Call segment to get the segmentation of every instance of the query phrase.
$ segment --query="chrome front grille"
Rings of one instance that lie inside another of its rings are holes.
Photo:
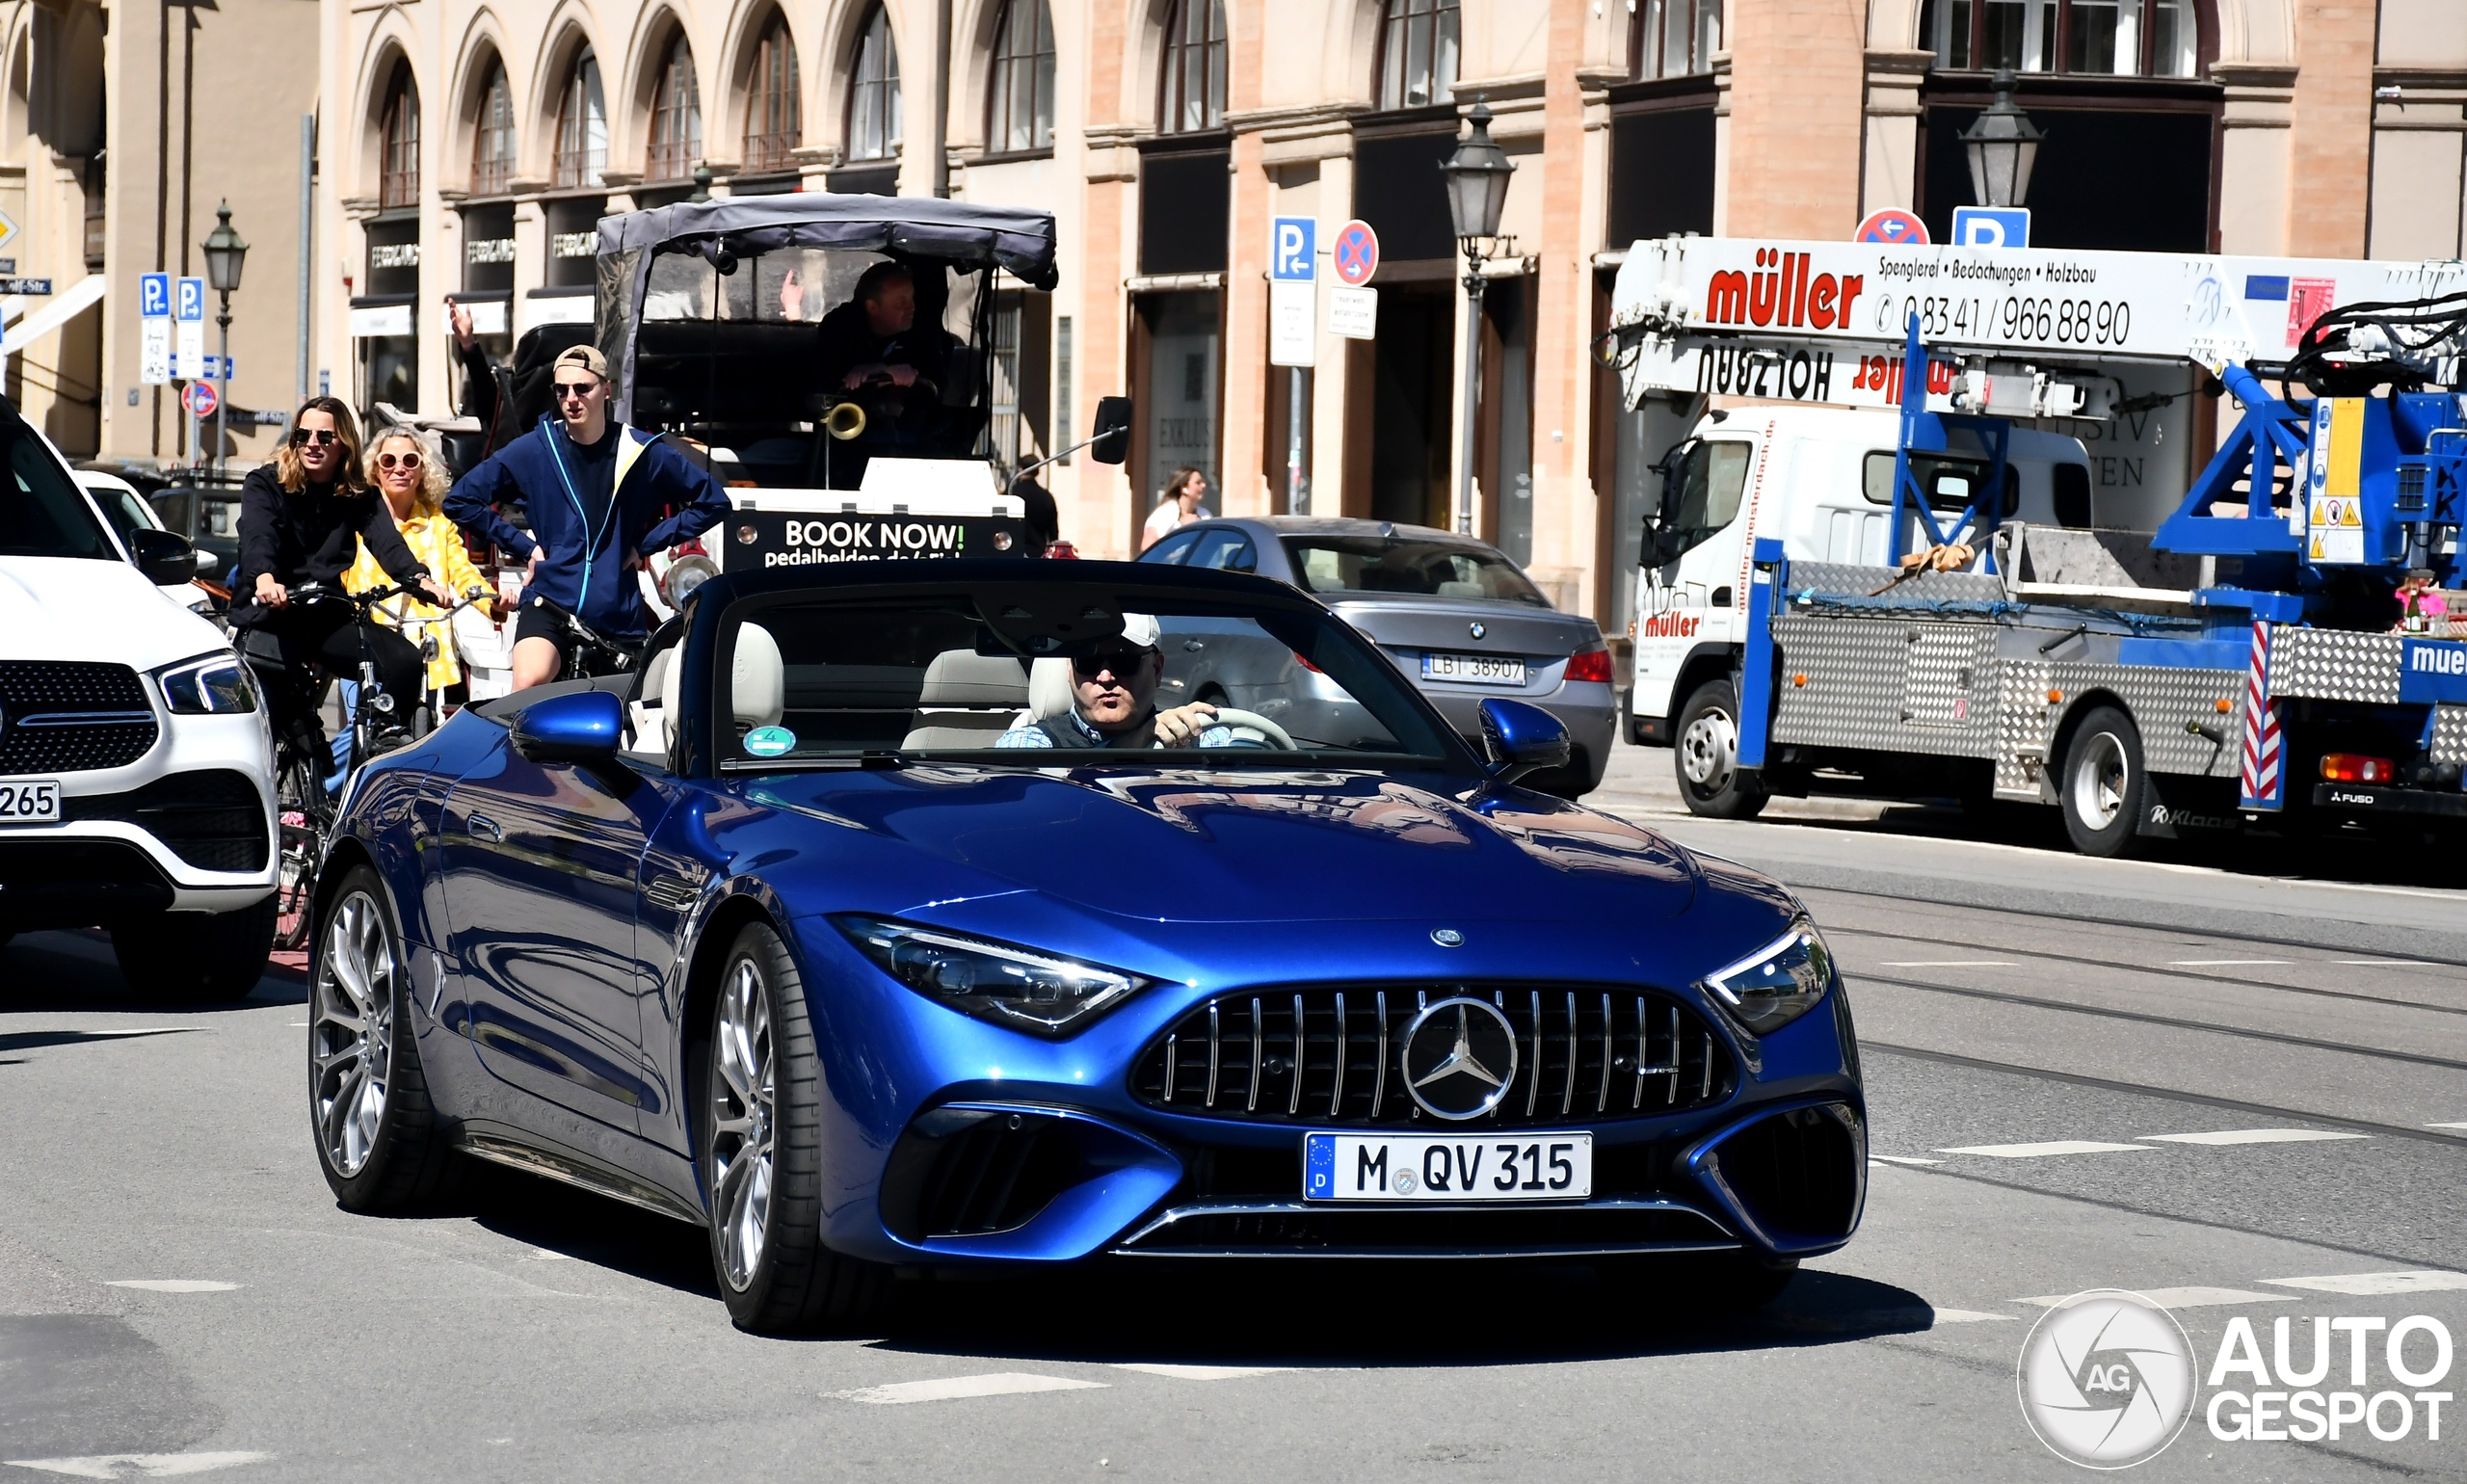
[[[1143,1052],[1132,1070],[1132,1091],[1150,1106],[1219,1118],[1327,1126],[1514,1126],[1663,1115],[1717,1102],[1733,1088],[1733,1064],[1722,1043],[1698,1014],[1666,994],[1599,986],[1369,985],[1249,991],[1220,995],[1184,1015]],[[1406,1093],[1401,1073],[1402,1035],[1421,1006],[1462,994],[1488,1000],[1503,1013],[1516,1036],[1519,1057],[1504,1097],[1493,1112],[1460,1126],[1428,1117]]]

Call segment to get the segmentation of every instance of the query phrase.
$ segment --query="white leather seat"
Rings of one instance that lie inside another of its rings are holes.
[[[767,629],[750,623],[739,625],[732,661],[731,689],[733,718],[740,732],[779,724],[784,709],[784,669],[777,642]]]
[[[939,652],[929,664],[922,682],[912,726],[902,742],[903,750],[991,747],[1011,723],[1011,711],[1028,699],[1029,681],[1018,659],[1008,656],[986,656],[967,649]]]
[[[667,685],[669,674],[674,670],[675,645],[654,653],[646,666],[639,693],[641,698],[628,706],[632,737],[630,751],[639,755],[665,757],[669,747]]]
[[[1025,726],[1070,712],[1074,703],[1073,662],[1066,658],[1044,657],[1033,660],[1029,671],[1027,707],[1015,721],[1015,726]]]

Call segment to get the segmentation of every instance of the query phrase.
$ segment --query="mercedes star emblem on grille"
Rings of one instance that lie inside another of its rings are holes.
[[[1518,1048],[1513,1028],[1505,1016],[1486,1001],[1461,996],[1435,1002],[1418,1013],[1404,1030],[1401,1061],[1408,1093],[1420,1108],[1445,1121],[1466,1121],[1491,1112],[1506,1095],[1518,1068]]]
[[[1469,623],[1469,631],[1470,637],[1475,640],[1482,640],[1486,635],[1486,627],[1484,623],[1478,621]]]

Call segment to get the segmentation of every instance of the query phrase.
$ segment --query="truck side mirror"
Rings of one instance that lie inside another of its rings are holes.
[[[1087,456],[1094,462],[1109,464],[1122,464],[1127,458],[1133,415],[1133,403],[1130,397],[1111,396],[1101,399],[1096,410],[1094,430]]]

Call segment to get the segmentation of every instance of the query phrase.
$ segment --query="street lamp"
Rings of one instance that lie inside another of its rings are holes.
[[[2042,133],[2012,98],[2018,80],[2013,69],[1998,69],[1990,80],[1995,101],[1959,135],[1965,149],[1976,200],[1980,206],[2014,207],[2025,203]]]
[[[1481,265],[1497,249],[1509,174],[1516,169],[1487,132],[1493,115],[1479,96],[1467,118],[1472,129],[1439,169],[1445,176],[1452,227],[1466,259],[1467,305],[1465,369],[1459,434],[1459,469],[1455,515],[1458,533],[1471,535],[1472,513],[1472,487],[1478,376],[1480,315],[1485,282]]]
[[[209,286],[219,293],[219,354],[215,437],[216,445],[215,467],[218,480],[223,471],[226,411],[230,367],[228,331],[232,319],[229,308],[230,296],[240,286],[248,245],[230,226],[231,210],[225,199],[218,207],[218,225],[203,242]]]

